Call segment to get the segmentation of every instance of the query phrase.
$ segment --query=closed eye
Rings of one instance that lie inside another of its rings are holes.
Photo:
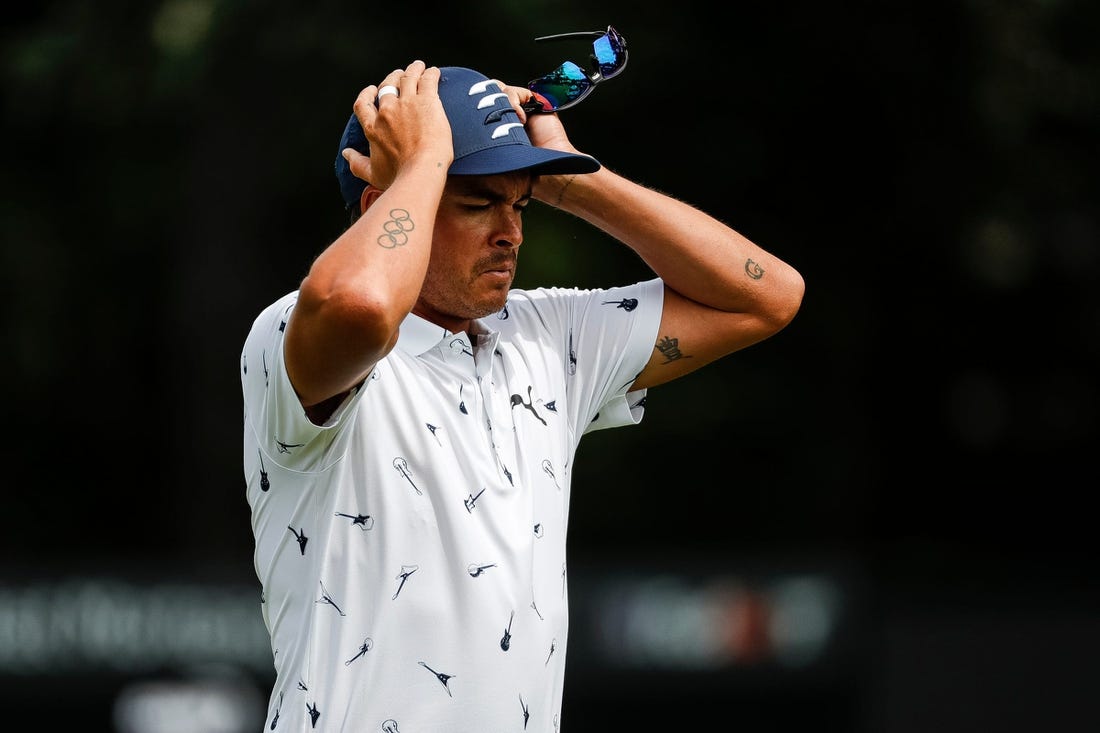
[[[461,203],[461,206],[469,210],[486,210],[494,206],[505,202],[502,201],[490,200],[475,198],[471,198],[466,201]],[[531,197],[525,197],[516,202],[512,205],[515,210],[522,212],[526,210],[530,203]]]

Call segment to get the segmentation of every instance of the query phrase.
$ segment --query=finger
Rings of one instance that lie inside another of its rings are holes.
[[[441,71],[436,65],[430,67],[426,67],[421,75],[418,89],[422,93],[434,95],[438,95],[438,89],[441,76]]]
[[[353,105],[353,109],[362,126],[368,124],[373,120],[373,115],[377,112],[375,104],[377,99],[378,87],[374,85],[370,85],[361,90]]]
[[[378,85],[374,87],[375,91],[375,96],[371,101],[372,104],[378,105],[382,101],[381,96],[387,96],[387,94],[379,96],[377,93],[388,87],[396,89],[396,85],[403,71],[400,69],[394,69],[385,76]]]
[[[347,148],[342,151],[343,158],[348,162],[349,170],[359,179],[369,182],[371,177],[371,162],[369,157],[359,152],[352,148]]]
[[[382,97],[389,96],[399,97],[399,91],[397,87],[392,85],[384,85],[378,89],[377,96],[377,102],[381,104]]]
[[[417,89],[420,78],[425,68],[424,62],[420,60],[415,60],[407,66],[398,83],[398,88],[402,94],[415,94]]]
[[[355,111],[361,122],[364,122],[364,116],[369,108],[371,114],[375,111],[378,100],[378,91],[386,85],[394,85],[403,72],[401,69],[394,69],[385,77],[379,85],[370,85],[363,89],[358,96],[354,105]]]
[[[494,78],[490,80],[495,83],[507,96],[511,105],[519,117],[521,122],[526,123],[527,119],[527,115],[521,104],[531,97],[530,91],[524,88],[507,85],[497,79]]]
[[[380,89],[386,86],[397,86],[398,83],[404,71],[400,69],[395,69],[391,71],[379,82],[378,87]]]

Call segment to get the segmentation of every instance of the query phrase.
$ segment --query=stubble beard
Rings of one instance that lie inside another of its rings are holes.
[[[422,291],[420,300],[437,313],[459,320],[475,320],[498,312],[505,306],[515,272],[506,287],[487,289],[477,284],[482,272],[493,263],[493,259],[487,262],[479,262],[468,277],[464,279],[453,276],[447,277],[445,283],[426,287]]]

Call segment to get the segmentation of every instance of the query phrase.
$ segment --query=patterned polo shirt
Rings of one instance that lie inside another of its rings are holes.
[[[240,357],[244,408],[244,462],[264,620],[271,637],[275,677],[264,730],[430,733],[559,733],[568,625],[566,542],[572,462],[583,433],[641,421],[645,391],[627,391],[652,354],[662,311],[663,283],[655,279],[620,288],[512,290],[504,310],[475,322],[471,333],[451,333],[412,314],[403,322],[397,345],[322,426],[308,420],[284,371],[283,337],[298,296],[292,291],[268,307],[255,320]]]

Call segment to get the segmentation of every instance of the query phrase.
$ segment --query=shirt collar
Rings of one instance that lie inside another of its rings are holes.
[[[399,338],[395,347],[412,356],[420,356],[438,344],[443,340],[453,336],[453,333],[410,312],[403,321],[400,327]]]
[[[455,334],[410,312],[402,322],[396,347],[409,355],[418,357],[433,348],[441,344],[448,345],[450,340]],[[477,334],[491,335],[495,332],[488,328],[483,320],[473,320],[471,324],[471,331]]]

